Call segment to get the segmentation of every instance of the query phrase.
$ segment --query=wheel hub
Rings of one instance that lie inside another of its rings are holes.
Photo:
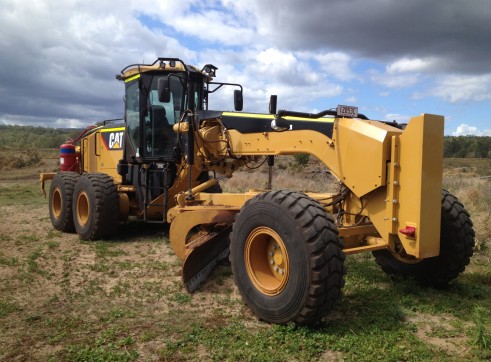
[[[52,197],[52,211],[56,219],[60,218],[62,211],[62,202],[61,191],[59,187],[57,187],[53,190]]]
[[[279,295],[287,284],[289,275],[289,262],[287,250],[284,243],[279,235],[273,230],[267,227],[258,227],[251,232],[246,240],[245,251],[245,262],[248,275],[254,286],[264,294],[271,296]]]
[[[80,192],[77,198],[77,211],[76,216],[78,220],[78,223],[83,226],[87,225],[89,217],[89,202],[87,193],[85,191],[81,191],[83,192]]]

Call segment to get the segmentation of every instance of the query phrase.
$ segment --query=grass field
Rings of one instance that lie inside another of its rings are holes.
[[[464,202],[475,224],[477,245],[475,254],[464,274],[446,290],[439,290],[423,287],[413,281],[391,278],[383,273],[369,254],[349,256],[346,262],[348,270],[344,295],[333,312],[314,328],[270,325],[257,321],[241,300],[232,279],[230,267],[225,264],[219,266],[204,285],[193,295],[185,293],[179,274],[180,264],[169,246],[167,227],[137,223],[123,224],[112,241],[81,242],[76,235],[57,232],[51,226],[46,199],[41,197],[35,177],[39,171],[52,171],[56,164],[57,152],[42,151],[40,163],[19,168],[4,164],[0,170],[0,345],[0,359],[7,361],[120,361],[239,360],[270,361],[310,360],[331,361],[410,361],[433,360],[438,361],[491,360],[491,210],[491,179],[480,178],[491,174],[491,160],[446,160],[444,185]],[[330,180],[314,162],[308,169],[292,169],[285,158],[275,177],[276,186],[314,189]],[[267,181],[267,174],[259,169],[253,179],[250,172],[240,172],[222,185],[227,191],[256,186]]]

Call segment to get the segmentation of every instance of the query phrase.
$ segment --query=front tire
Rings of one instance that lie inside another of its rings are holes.
[[[64,232],[74,232],[75,230],[73,219],[72,205],[72,201],[75,184],[80,176],[77,172],[58,172],[54,177],[51,183],[49,195],[49,208],[51,223],[55,229]]]
[[[109,237],[115,232],[119,221],[119,199],[117,191],[113,181],[111,177],[105,174],[99,173],[89,173],[81,176],[75,187],[73,201],[73,217],[76,231],[82,240],[94,240]]]
[[[421,260],[409,259],[405,260],[399,256],[397,258],[390,250],[381,250],[372,252],[376,261],[387,274],[399,275],[413,277],[424,284],[436,287],[444,287],[461,273],[470,262],[470,258],[473,254],[474,240],[475,235],[472,222],[468,213],[460,201],[453,195],[446,190],[442,190],[440,251],[440,255],[430,258]]]
[[[337,235],[338,231],[329,215],[318,203],[301,193],[285,191],[275,191],[261,194],[250,200],[243,206],[234,223],[231,235],[230,258],[234,279],[244,301],[258,318],[271,323],[285,324],[291,322],[298,324],[314,324],[327,314],[341,295],[341,290],[344,285],[344,255],[341,242]]]

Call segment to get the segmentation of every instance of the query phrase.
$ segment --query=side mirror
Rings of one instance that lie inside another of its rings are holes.
[[[165,103],[169,103],[170,101],[171,95],[169,81],[168,77],[166,77],[158,79],[158,98],[159,102]]]
[[[269,109],[269,114],[276,114],[277,110],[277,95],[272,95],[270,96]]]
[[[241,90],[236,89],[235,91],[234,89],[234,109],[237,111],[242,111],[243,107],[243,95]]]

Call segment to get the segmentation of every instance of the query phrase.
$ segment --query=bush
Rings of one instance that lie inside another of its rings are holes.
[[[41,161],[41,157],[37,151],[33,150],[29,150],[22,153],[15,155],[0,156],[0,169],[4,170],[17,169],[38,165]]]
[[[310,155],[308,154],[296,154],[292,157],[294,157],[294,161],[296,166],[305,166],[309,163]]]

